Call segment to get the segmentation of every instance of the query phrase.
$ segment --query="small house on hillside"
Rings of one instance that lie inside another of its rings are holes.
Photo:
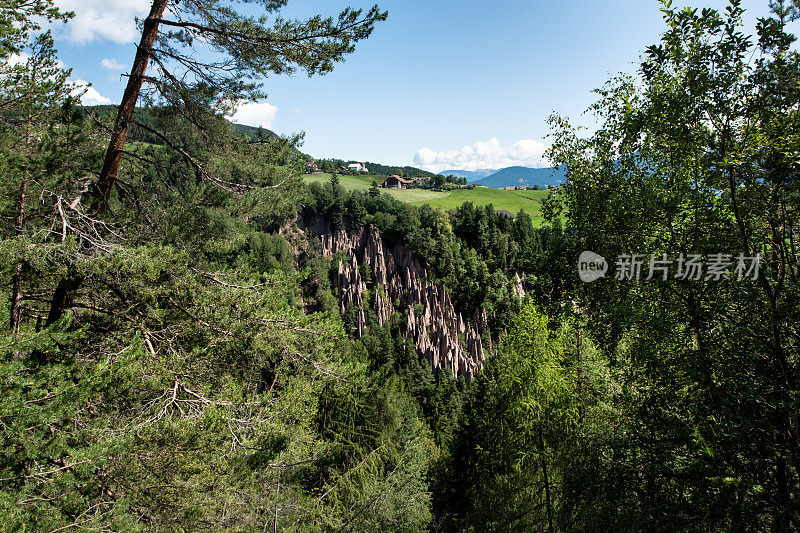
[[[399,176],[395,175],[391,175],[384,180],[380,185],[381,188],[404,189],[410,188],[415,185],[415,181],[412,179],[403,178]]]

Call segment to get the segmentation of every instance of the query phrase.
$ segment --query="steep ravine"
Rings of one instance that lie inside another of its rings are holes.
[[[379,323],[384,326],[395,311],[395,303],[407,309],[408,316],[402,333],[428,361],[433,368],[446,370],[454,376],[472,377],[484,367],[486,355],[480,334],[486,331],[487,323],[485,311],[479,310],[474,318],[477,327],[472,327],[454,308],[449,293],[443,282],[433,283],[420,261],[401,244],[388,245],[382,238],[377,227],[367,226],[352,231],[332,230],[325,219],[316,217],[300,225],[312,236],[321,238],[323,256],[332,257],[339,251],[349,257],[349,262],[340,262],[334,284],[340,295],[341,312],[350,304],[358,309],[355,336],[363,336],[366,326],[365,309],[370,308],[376,313]],[[359,266],[365,263],[370,270],[372,279],[368,282],[362,278]],[[369,288],[372,296],[365,302]]]

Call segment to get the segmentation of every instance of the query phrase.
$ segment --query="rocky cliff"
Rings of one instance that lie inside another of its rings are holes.
[[[323,256],[330,257],[341,251],[350,259],[339,264],[335,284],[339,292],[342,313],[349,304],[358,309],[355,335],[362,336],[366,329],[365,309],[370,308],[375,312],[381,325],[385,324],[395,311],[395,303],[407,311],[407,320],[402,330],[404,336],[415,345],[419,353],[425,356],[433,368],[448,371],[455,377],[461,375],[470,378],[484,367],[485,354],[480,334],[487,328],[486,311],[480,310],[473,316],[478,329],[472,328],[455,309],[444,283],[433,283],[421,262],[401,244],[388,245],[381,237],[378,229],[370,226],[351,231],[332,230],[324,219],[314,218],[305,225],[305,229],[313,236],[321,238]],[[370,280],[362,280],[362,263],[370,274]],[[366,301],[368,289],[372,296]]]

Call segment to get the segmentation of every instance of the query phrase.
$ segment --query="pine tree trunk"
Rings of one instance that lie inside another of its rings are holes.
[[[15,264],[14,273],[12,279],[12,288],[10,314],[10,319],[9,323],[12,333],[18,333],[21,321],[22,299],[22,277],[23,263],[20,261]],[[19,193],[14,227],[15,235],[19,237],[23,234],[24,228],[24,224],[25,204],[29,179],[29,171],[27,167],[23,169],[23,175]],[[30,155],[31,131],[31,115],[28,111],[27,118],[25,137],[26,152]]]
[[[12,277],[12,291],[10,315],[10,329],[14,334],[18,333],[21,319],[22,285],[22,274],[23,264],[19,261],[15,266],[14,273]]]
[[[10,321],[9,325],[12,333],[16,334],[19,330],[21,320],[22,284],[22,277],[23,263],[19,261],[15,266],[14,273],[12,277],[12,290],[10,314]]]
[[[151,9],[150,13],[143,23],[143,31],[126,88],[123,95],[114,127],[107,150],[103,166],[94,191],[94,201],[93,210],[99,212],[104,211],[115,183],[119,165],[128,134],[132,117],[136,106],[154,42],[158,34],[159,21],[169,0],[154,0]]]

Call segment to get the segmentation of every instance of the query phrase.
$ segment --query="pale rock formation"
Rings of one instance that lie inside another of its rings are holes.
[[[524,291],[523,281],[520,277],[518,273],[514,272],[514,277],[512,290],[514,295],[520,299],[524,299],[525,295],[525,289]]]
[[[363,306],[368,305],[375,311],[379,324],[384,325],[389,321],[397,304],[409,312],[402,333],[427,360],[433,368],[449,372],[454,377],[462,375],[470,379],[485,366],[486,358],[480,334],[488,332],[488,318],[483,308],[473,316],[477,329],[470,326],[454,308],[448,291],[443,283],[433,284],[429,279],[427,271],[420,261],[400,243],[388,247],[377,228],[370,226],[351,231],[331,230],[324,219],[316,217],[305,225],[308,232],[321,238],[323,255],[330,257],[340,251],[350,257],[348,264],[340,262],[335,285],[340,293],[340,305],[343,312],[348,305],[356,307],[358,311],[355,335],[361,338],[367,329]],[[368,265],[371,278],[368,282],[362,279],[359,264]],[[368,287],[374,293],[368,303],[363,300]]]

